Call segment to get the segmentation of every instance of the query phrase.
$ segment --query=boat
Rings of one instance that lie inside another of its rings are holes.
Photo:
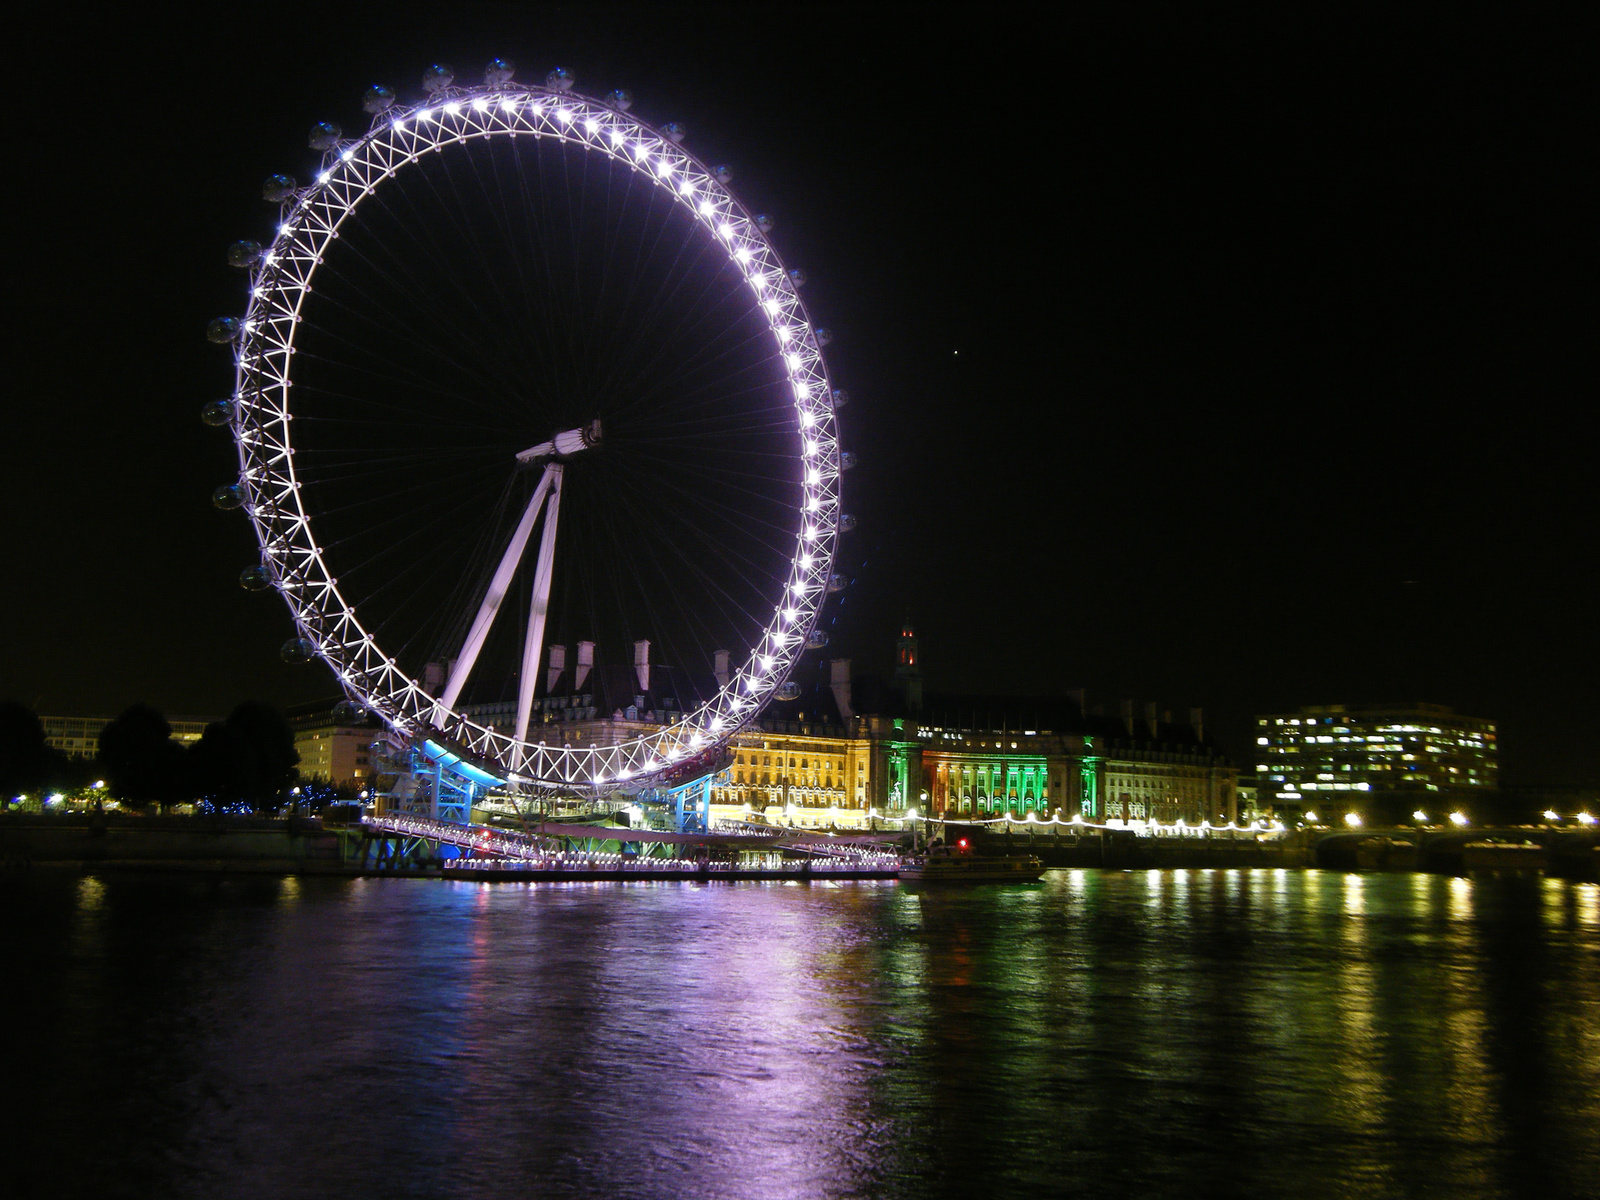
[[[1022,854],[988,857],[976,855],[967,838],[961,838],[953,846],[940,843],[931,844],[924,856],[907,860],[899,869],[899,878],[906,882],[1030,882],[1038,880],[1043,874],[1043,865],[1037,856]]]

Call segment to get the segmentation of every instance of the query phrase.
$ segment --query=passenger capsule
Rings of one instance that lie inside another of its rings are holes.
[[[364,707],[358,703],[348,700],[344,700],[335,705],[332,712],[332,718],[335,725],[351,726],[364,724],[367,715]]]
[[[792,701],[798,699],[801,694],[801,688],[799,684],[791,680],[785,682],[776,689],[775,698],[780,701]]]
[[[606,99],[611,106],[621,111],[628,111],[634,103],[634,95],[627,89],[618,88],[609,93]]]
[[[234,413],[234,407],[232,399],[223,399],[208,403],[201,409],[201,420],[206,426],[214,428],[223,428],[232,424]]]
[[[734,177],[734,172],[730,166],[724,164],[720,164],[712,168],[712,174],[717,181],[725,185],[730,183]]]
[[[814,331],[815,340],[819,347],[824,347],[831,343],[833,339],[833,335],[830,329],[823,327],[817,327]]]
[[[852,514],[841,514],[838,523],[838,528],[840,532],[848,532],[854,530],[857,525],[857,518]]]
[[[754,220],[757,227],[762,233],[770,233],[775,225],[775,219],[770,215],[765,213],[755,214]]]
[[[850,585],[851,581],[845,576],[838,574],[830,575],[827,585],[827,593],[834,594],[843,591]]]
[[[858,461],[857,456],[854,452],[848,451],[840,452],[839,459],[839,465],[841,470],[851,470],[856,466]]]
[[[803,287],[807,281],[807,277],[806,272],[802,269],[796,268],[788,271],[788,275],[793,287],[797,290]]]
[[[808,649],[814,650],[821,649],[827,646],[829,642],[829,635],[825,632],[821,630],[813,630],[807,639],[806,645]]]
[[[850,403],[850,395],[845,389],[837,388],[832,391],[832,405],[835,410],[844,408]]]
[[[510,82],[514,73],[514,66],[506,60],[497,57],[486,65],[484,73],[484,84],[491,87],[500,87]]]
[[[369,114],[376,115],[385,111],[395,104],[395,94],[392,88],[382,85],[372,85],[363,92],[362,104],[363,110]]]
[[[687,135],[687,128],[681,123],[674,121],[662,125],[662,131],[668,139],[675,143],[681,143]]]
[[[214,490],[211,496],[211,502],[217,509],[226,511],[240,508],[244,501],[243,489],[238,485],[224,485]]]
[[[252,268],[260,262],[263,252],[262,245],[252,240],[240,240],[229,246],[226,256],[227,265],[242,269]]]
[[[313,642],[304,638],[292,638],[284,643],[280,649],[280,657],[287,663],[299,665],[309,662],[316,656],[317,648]]]
[[[331,122],[319,122],[312,127],[308,139],[308,143],[311,149],[323,152],[331,151],[336,148],[342,136],[342,131],[339,125]]]
[[[548,73],[545,80],[546,86],[553,90],[564,92],[569,91],[575,83],[575,77],[571,71],[562,67],[557,67]]]
[[[446,64],[433,64],[423,72],[422,85],[425,92],[431,96],[436,94],[449,86],[454,78],[453,68]]]
[[[233,317],[218,317],[209,322],[206,328],[206,338],[214,344],[228,344],[236,341],[242,332],[243,324],[240,319]]]
[[[275,174],[268,177],[263,185],[263,199],[272,203],[282,203],[292,197],[297,189],[296,180],[291,176],[284,174]]]
[[[269,567],[259,564],[245,568],[240,572],[239,581],[241,587],[249,591],[262,591],[272,587],[274,580],[274,575]]]

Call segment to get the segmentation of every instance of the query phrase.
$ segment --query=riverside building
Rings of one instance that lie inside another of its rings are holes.
[[[1460,715],[1444,705],[1421,703],[1305,706],[1294,713],[1257,716],[1256,765],[1262,804],[1274,804],[1279,810],[1315,811],[1330,820],[1371,809],[1377,817],[1404,821],[1413,809],[1425,811],[1493,792],[1498,783],[1496,729],[1492,721]]]

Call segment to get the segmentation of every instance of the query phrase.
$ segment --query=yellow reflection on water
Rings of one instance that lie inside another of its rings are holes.
[[[281,906],[291,906],[298,903],[301,898],[301,886],[299,878],[293,875],[285,875],[280,881],[278,895],[278,901]]]
[[[1365,877],[1350,872],[1343,877],[1343,909],[1346,916],[1358,918],[1365,915]],[[1355,941],[1361,941],[1361,926],[1357,923],[1347,924],[1345,934],[1347,940],[1351,938],[1351,931],[1355,931]]]
[[[85,913],[100,909],[105,901],[105,885],[99,878],[92,876],[84,876],[79,881],[76,898],[79,911]]]
[[[1456,921],[1469,921],[1472,915],[1472,884],[1468,879],[1460,877],[1452,877],[1449,881],[1448,911],[1451,918]]]

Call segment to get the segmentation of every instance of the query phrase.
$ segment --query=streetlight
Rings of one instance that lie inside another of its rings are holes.
[[[1547,809],[1543,814],[1543,819],[1548,822],[1554,822],[1559,820],[1559,816],[1555,811]]]
[[[1449,814],[1449,820],[1451,824],[1459,828],[1465,827],[1469,822],[1465,814],[1459,811],[1454,811]]]
[[[1362,818],[1357,812],[1347,812],[1344,816],[1344,823],[1349,827],[1353,829],[1360,828],[1363,823]]]
[[[1586,826],[1594,825],[1596,822],[1596,817],[1586,811],[1583,811],[1576,814],[1576,819],[1582,824]]]
[[[1426,824],[1428,820],[1427,814],[1423,811],[1419,809],[1412,812],[1412,819],[1421,824]]]

